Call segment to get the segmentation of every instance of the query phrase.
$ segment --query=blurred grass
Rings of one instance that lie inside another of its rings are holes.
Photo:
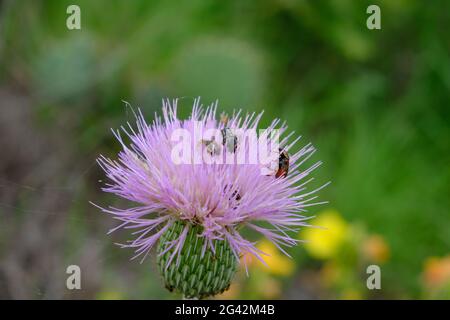
[[[393,256],[383,269],[386,285],[399,296],[417,297],[420,290],[420,274],[426,257],[448,254],[450,247],[450,199],[449,143],[450,43],[445,31],[450,27],[450,2],[437,0],[431,5],[422,1],[351,1],[347,0],[295,1],[229,1],[61,1],[44,1],[3,1],[1,14],[0,80],[2,84],[21,87],[34,101],[33,113],[42,127],[60,126],[71,133],[70,145],[81,159],[97,153],[113,153],[117,148],[108,130],[129,118],[121,99],[142,108],[149,117],[157,110],[163,97],[181,97],[181,115],[187,115],[193,98],[201,95],[205,104],[218,98],[223,109],[266,110],[265,121],[273,117],[286,119],[290,127],[318,147],[317,157],[326,163],[318,172],[318,181],[333,181],[322,194],[346,219],[364,224],[370,231],[384,235],[391,247]],[[131,290],[126,282],[112,280],[125,297],[170,296],[160,290],[158,281],[145,264],[139,269],[139,286]],[[382,8],[382,31],[370,31],[365,28],[366,7],[374,2]],[[65,28],[66,6],[77,3],[82,11],[82,31],[70,31]],[[93,177],[87,176],[79,202],[99,197]],[[102,267],[107,284],[123,267],[118,260]],[[74,247],[90,228],[82,223],[71,227]],[[84,208],[74,208],[72,214],[83,218]],[[99,289],[107,298],[110,287]]]

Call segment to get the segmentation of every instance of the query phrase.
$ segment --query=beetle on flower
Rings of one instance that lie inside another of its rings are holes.
[[[123,209],[98,207],[121,222],[113,231],[122,228],[134,230],[136,238],[120,246],[135,249],[136,255],[144,258],[156,244],[159,269],[167,288],[181,293],[188,298],[202,298],[221,293],[229,287],[242,256],[253,256],[261,260],[264,253],[257,248],[256,243],[245,238],[240,232],[245,228],[252,229],[273,243],[284,253],[288,255],[284,248],[293,246],[299,241],[288,234],[296,234],[298,227],[309,226],[305,214],[307,207],[322,203],[313,201],[318,197],[314,194],[326,185],[310,191],[306,187],[314,179],[309,176],[321,163],[316,163],[304,170],[300,166],[316,151],[310,143],[301,148],[296,148],[299,138],[289,143],[292,133],[279,140],[281,154],[277,154],[276,165],[289,154],[289,160],[284,166],[289,165],[289,175],[286,167],[281,175],[277,174],[280,168],[267,168],[263,174],[260,164],[226,163],[176,164],[172,158],[174,142],[170,139],[174,130],[184,129],[192,133],[196,122],[201,122],[204,128],[227,132],[229,138],[234,131],[256,129],[263,114],[251,114],[241,117],[241,112],[236,112],[224,123],[216,119],[217,103],[205,108],[201,107],[200,100],[196,98],[190,119],[180,120],[177,116],[177,101],[163,100],[163,117],[157,117],[151,124],[147,124],[142,113],[138,111],[135,127],[121,128],[131,142],[125,143],[119,130],[113,132],[123,148],[115,161],[102,156],[97,160],[110,181],[102,188],[106,192],[113,193],[136,204],[132,207]],[[275,119],[265,132],[278,128],[280,136],[287,131],[286,125]],[[244,153],[250,152],[251,146],[232,136],[237,145],[237,150],[244,148]],[[237,151],[224,145],[223,152]],[[216,140],[220,146],[222,140],[226,142],[226,138]],[[267,144],[276,144],[269,137]],[[209,152],[210,156],[223,156]],[[198,142],[192,141],[194,149]]]

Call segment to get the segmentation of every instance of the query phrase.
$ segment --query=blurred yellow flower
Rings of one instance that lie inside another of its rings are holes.
[[[300,232],[300,238],[307,241],[304,245],[305,248],[312,257],[320,259],[326,259],[334,257],[338,252],[340,247],[344,242],[348,232],[349,227],[337,211],[333,210],[326,210],[318,215],[313,224],[319,228],[306,228]]]
[[[446,284],[450,283],[450,255],[442,258],[432,257],[427,259],[425,263],[424,273],[423,275],[425,284],[431,288],[439,287]]]
[[[281,253],[273,243],[265,239],[259,243],[258,248],[268,255],[262,255],[263,259],[267,265],[267,267],[262,264],[263,263],[258,263],[258,267],[274,275],[284,276],[288,276],[292,274],[295,270],[295,265],[294,261],[290,258]]]
[[[364,241],[362,249],[365,256],[370,260],[377,263],[384,263],[389,259],[390,255],[390,250],[388,245],[382,236],[378,235],[371,235]]]
[[[120,292],[112,290],[106,290],[101,292],[100,292],[97,297],[97,299],[102,300],[120,300],[124,298]]]
[[[354,289],[347,289],[342,292],[341,297],[344,300],[360,300],[363,298],[361,293],[358,290]]]

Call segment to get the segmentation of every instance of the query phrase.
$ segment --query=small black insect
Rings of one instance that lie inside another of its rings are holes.
[[[241,196],[236,189],[232,194],[232,195],[230,199],[231,200],[232,197],[233,198],[237,201],[240,201],[241,200]]]
[[[287,152],[288,151],[282,150],[284,149],[279,148],[280,155],[279,156],[278,165],[278,169],[275,175],[276,178],[283,177],[281,178],[285,178],[287,176],[289,169],[289,156]]]
[[[241,199],[242,198],[238,190],[236,190],[238,189],[234,190],[229,198],[229,201],[236,201],[238,204]],[[224,189],[224,192],[228,192],[229,188],[227,184]],[[238,207],[234,207],[235,210]]]

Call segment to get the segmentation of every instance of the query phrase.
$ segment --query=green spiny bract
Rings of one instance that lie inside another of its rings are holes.
[[[227,241],[223,240],[214,240],[215,254],[208,245],[202,258],[202,251],[204,244],[205,238],[200,236],[203,227],[197,225],[189,224],[189,230],[184,243],[183,247],[179,253],[180,255],[178,263],[177,262],[178,254],[168,265],[166,264],[173,252],[173,247],[162,255],[159,254],[169,245],[171,241],[178,239],[187,224],[181,221],[177,221],[162,235],[157,248],[158,256],[157,260],[159,268],[167,289],[181,293],[186,298],[204,298],[221,293],[228,289],[237,267],[238,262]]]

